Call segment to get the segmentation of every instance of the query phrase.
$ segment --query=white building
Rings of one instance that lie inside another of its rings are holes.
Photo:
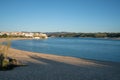
[[[33,33],[25,33],[24,35],[27,37],[33,37]]]

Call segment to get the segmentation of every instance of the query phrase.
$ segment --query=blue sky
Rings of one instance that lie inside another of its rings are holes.
[[[70,32],[120,32],[120,0],[0,0],[0,31],[30,31],[49,32],[59,32],[63,31]]]

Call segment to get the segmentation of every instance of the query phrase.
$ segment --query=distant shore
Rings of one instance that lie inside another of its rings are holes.
[[[94,60],[90,60],[77,58],[64,56],[60,56],[48,54],[39,53],[24,51],[11,48],[9,50],[8,56],[12,57],[22,62],[23,63],[29,65],[25,67],[19,67],[14,69],[10,71],[0,71],[0,79],[3,80],[119,80],[120,78],[120,63],[114,62],[100,61]],[[26,39],[26,38],[15,38],[12,40],[17,40]],[[0,42],[2,42],[6,41],[5,37],[4,39],[3,37],[1,40],[0,38]]]

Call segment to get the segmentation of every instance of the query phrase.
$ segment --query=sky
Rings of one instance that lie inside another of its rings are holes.
[[[39,32],[120,32],[120,0],[0,0],[0,31],[20,31]]]

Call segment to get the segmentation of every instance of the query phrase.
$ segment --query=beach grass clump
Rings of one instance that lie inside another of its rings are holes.
[[[15,59],[13,58],[7,57],[5,58],[1,53],[0,58],[0,70],[10,70],[14,68],[15,67],[24,66],[22,64]]]
[[[9,70],[15,68],[13,67],[23,66],[20,62],[13,58],[10,57],[9,58],[7,54],[9,53],[9,49],[11,45],[11,42],[8,38],[6,43],[8,43],[6,45],[2,45],[2,42],[0,45],[0,70]]]
[[[4,67],[4,68],[8,66],[9,64],[9,60],[5,58],[2,60],[2,67]]]

